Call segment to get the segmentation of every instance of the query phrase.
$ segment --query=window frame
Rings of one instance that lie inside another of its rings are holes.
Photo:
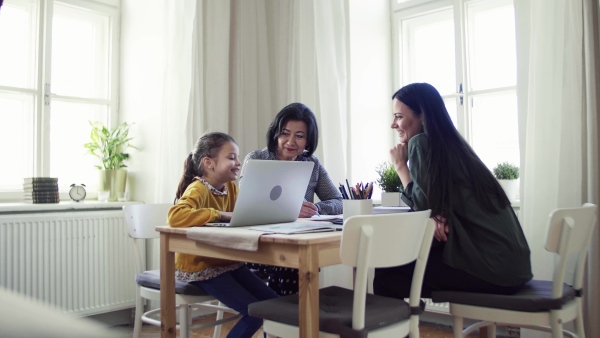
[[[402,21],[408,19],[446,9],[452,9],[454,13],[455,43],[456,76],[455,93],[440,93],[444,100],[455,99],[457,117],[456,126],[458,130],[469,143],[473,143],[472,122],[472,106],[473,99],[484,95],[511,91],[516,94],[517,85],[478,90],[471,90],[469,74],[469,54],[467,42],[467,19],[465,13],[467,6],[472,3],[482,2],[484,0],[410,0],[400,3],[396,0],[389,0],[392,13],[392,64],[394,88],[399,88],[408,81],[402,80],[404,63],[403,56]],[[496,0],[502,4],[514,4],[514,0]],[[464,104],[461,104],[461,97]]]
[[[118,125],[119,111],[119,92],[120,70],[119,66],[120,30],[120,17],[121,13],[120,0],[40,0],[37,2],[36,25],[32,28],[34,37],[35,50],[33,76],[35,81],[32,88],[25,88],[0,85],[0,91],[9,94],[17,94],[34,95],[34,111],[32,115],[34,125],[32,129],[32,151],[31,170],[33,176],[50,176],[50,158],[51,154],[50,135],[50,127],[52,100],[59,99],[63,101],[81,103],[104,104],[110,107],[108,112],[107,121],[102,121],[112,127]],[[108,63],[108,95],[107,99],[62,96],[52,92],[51,66],[52,62],[52,27],[53,9],[55,4],[75,7],[80,10],[88,11],[105,15],[109,18],[109,37],[108,46],[109,50]],[[23,188],[12,189],[0,188],[0,202],[22,202]],[[61,200],[68,199],[66,182],[59,184]],[[96,170],[93,166],[89,171]],[[2,7],[7,6],[6,1]]]

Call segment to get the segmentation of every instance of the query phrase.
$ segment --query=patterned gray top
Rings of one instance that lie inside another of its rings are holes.
[[[297,161],[313,161],[314,165],[310,180],[305,195],[305,199],[313,204],[315,193],[321,201],[316,204],[319,214],[326,215],[335,215],[342,214],[343,210],[343,206],[341,193],[331,180],[326,170],[320,163],[317,157],[313,155],[309,157],[303,156],[298,156]],[[243,178],[247,161],[252,159],[265,160],[277,160],[274,153],[269,152],[267,148],[250,152],[246,157],[240,175],[240,182]]]

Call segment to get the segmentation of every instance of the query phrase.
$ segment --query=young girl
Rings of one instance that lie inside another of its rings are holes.
[[[223,133],[216,132],[206,134],[199,139],[184,163],[184,172],[177,188],[175,204],[168,212],[168,224],[173,227],[183,227],[202,226],[209,222],[230,220],[238,192],[237,186],[232,182],[238,178],[241,164],[238,159],[238,146],[232,137]],[[239,312],[242,316],[226,337],[251,337],[262,325],[262,319],[248,316],[248,305],[254,302],[278,297],[266,284],[247,268],[244,263],[177,253],[175,262],[176,278],[197,285],[229,307]]]

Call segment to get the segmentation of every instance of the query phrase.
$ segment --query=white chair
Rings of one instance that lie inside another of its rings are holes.
[[[145,252],[141,251],[144,247],[137,242],[147,239],[159,238],[159,233],[155,230],[155,226],[167,224],[167,213],[172,204],[135,204],[123,206],[129,236],[132,238],[135,248],[135,253],[137,293],[133,338],[140,337],[142,322],[160,327],[160,308],[145,312],[144,307],[144,299],[155,301],[160,301],[160,270],[145,271]],[[191,329],[215,326],[214,334],[215,338],[220,336],[220,324],[237,319],[239,315],[223,319],[223,312],[237,313],[233,310],[224,306],[213,297],[200,288],[188,283],[176,280],[176,296],[175,300],[179,313],[179,323],[177,327],[180,331],[180,337],[189,338]],[[191,326],[192,320],[192,310],[201,308],[218,311],[216,320]]]
[[[394,214],[353,216],[347,219],[343,228],[340,255],[343,264],[356,268],[354,291],[336,286],[319,289],[319,317],[320,337],[336,337],[367,333],[369,337],[403,337],[410,333],[411,338],[419,337],[418,321],[421,312],[420,299],[423,276],[433,237],[434,225],[430,218],[430,210],[425,211]],[[271,337],[299,337],[298,294],[252,303],[249,308],[249,315],[264,319],[263,330]],[[400,266],[417,260],[411,286],[410,298],[408,304],[405,300],[367,294],[368,268]]]
[[[488,337],[496,337],[496,325],[514,326],[551,332],[554,338],[562,338],[564,333],[574,337],[585,338],[582,311],[583,280],[585,267],[585,262],[597,217],[597,205],[585,204],[581,207],[554,210],[550,215],[545,248],[550,252],[557,254],[557,263],[552,281],[531,280],[524,289],[513,295],[504,295],[446,291],[437,291],[432,293],[432,301],[437,302],[449,302],[450,313],[454,316],[454,338],[462,337],[481,327],[488,327]],[[574,277],[572,286],[565,283],[565,273],[570,262],[576,262]],[[576,334],[563,329],[563,323],[575,321]],[[463,330],[463,318],[473,319],[479,321]]]

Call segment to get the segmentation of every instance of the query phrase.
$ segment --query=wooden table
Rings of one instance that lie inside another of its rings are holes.
[[[341,263],[339,255],[341,232],[329,232],[294,235],[285,235],[277,234],[260,236],[258,251],[253,252],[224,248],[202,244],[186,237],[187,228],[172,228],[168,226],[159,226],[155,229],[160,232],[161,310],[161,337],[176,337],[175,294],[175,269],[174,264],[175,252],[240,261],[258,263],[299,269],[299,309],[300,337],[319,337],[319,268]]]

